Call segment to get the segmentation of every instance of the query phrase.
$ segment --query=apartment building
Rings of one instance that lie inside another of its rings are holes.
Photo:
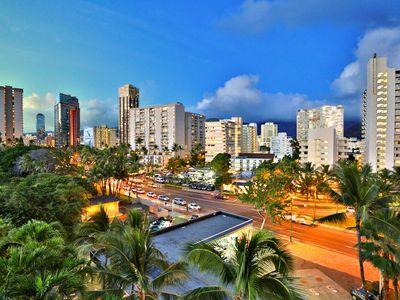
[[[54,122],[56,147],[60,147],[76,147],[80,142],[80,114],[79,101],[77,97],[61,93],[59,95],[59,102],[55,105],[54,109],[55,115]]]
[[[274,159],[274,154],[266,153],[240,153],[240,154],[236,156],[231,158],[231,170],[237,172],[247,171],[251,171],[255,170],[258,166],[264,162],[269,161],[273,161]]]
[[[0,86],[0,142],[5,141],[6,142],[23,136],[23,89],[10,86]]]
[[[117,129],[115,128],[110,128],[105,125],[100,125],[102,126],[97,126],[93,128],[93,143],[95,148],[104,149],[102,148],[112,147],[116,146],[118,143],[117,133]]]
[[[275,136],[271,137],[270,146],[270,152],[274,154],[275,155],[275,159],[279,160],[286,156],[291,156],[292,154],[292,149],[291,144],[292,138],[287,136],[287,132],[280,132]]]
[[[131,109],[139,107],[139,89],[130,84],[127,84],[119,88],[119,119],[118,124],[120,144],[128,144],[130,135],[129,134],[129,127],[130,127],[129,123],[130,119],[129,114]]]
[[[144,146],[151,152],[158,149],[160,150],[167,148],[171,150],[175,143],[179,145],[185,150],[187,150],[186,142],[185,121],[185,109],[182,103],[177,102],[164,105],[160,105],[136,108],[131,108],[129,113],[130,117],[129,122],[129,143],[134,150],[139,149]]]
[[[271,122],[267,122],[261,125],[261,133],[259,139],[259,146],[264,146],[269,147],[270,143],[272,137],[277,135],[278,133],[278,125]]]
[[[241,151],[245,153],[253,153],[258,152],[258,145],[257,128],[257,124],[255,123],[249,123],[251,124],[246,124],[242,126],[242,140]]]
[[[387,57],[379,57],[376,54],[369,60],[367,68],[367,84],[366,95],[363,99],[363,106],[362,115],[365,143],[365,163],[369,163],[374,171],[378,171],[384,169],[393,169],[394,166],[400,166],[400,69],[388,67],[387,61]]]
[[[233,118],[229,119],[223,119],[216,121],[206,121],[205,125],[205,148],[206,154],[205,158],[206,162],[210,162],[218,153],[227,153],[233,156],[237,156],[241,151],[241,118]]]
[[[201,145],[201,149],[205,149],[205,115],[188,112],[185,112],[185,145],[187,146],[187,150],[189,151],[198,145]]]

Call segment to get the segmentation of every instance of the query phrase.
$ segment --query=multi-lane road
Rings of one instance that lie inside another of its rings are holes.
[[[157,187],[144,186],[145,192],[152,191],[158,195],[163,194],[171,198],[178,197],[185,199],[187,203],[194,202],[202,207],[202,213],[206,213],[220,210],[234,213],[252,218],[254,222],[254,226],[260,226],[262,221],[256,209],[250,205],[244,204],[237,200],[223,200],[215,199],[211,192],[192,190],[187,190],[175,189],[161,185]],[[356,252],[354,247],[356,243],[356,238],[354,233],[343,230],[334,229],[319,225],[314,227],[310,227],[298,224],[292,224],[292,236],[295,241],[310,244],[351,256],[356,257]],[[267,222],[266,227],[280,235],[287,237],[290,235],[290,222],[271,223]],[[175,209],[182,210],[179,206],[175,205]],[[313,209],[309,207],[301,209],[305,210]],[[329,211],[333,208],[327,208]],[[301,211],[299,213],[305,213]]]

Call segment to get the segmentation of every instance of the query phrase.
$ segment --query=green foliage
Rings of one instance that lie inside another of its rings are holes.
[[[186,167],[187,163],[185,160],[179,157],[171,157],[168,161],[166,168],[171,172],[173,173],[177,173],[181,171]]]
[[[216,155],[210,163],[209,165],[214,172],[218,175],[221,175],[228,172],[230,168],[230,163],[231,155],[226,153],[220,153]]]
[[[88,271],[86,261],[79,258],[75,249],[67,244],[62,235],[55,227],[55,225],[46,223],[41,221],[30,221],[21,227],[12,230],[4,237],[0,239],[0,243],[2,251],[0,258],[0,298],[9,299],[58,299],[71,298],[73,294],[76,294],[84,291],[84,284]]]
[[[87,204],[87,199],[88,195],[85,189],[76,182],[74,178],[60,175],[45,173],[43,174],[31,175],[24,178],[13,181],[0,187],[0,217],[8,219],[14,224],[18,226],[24,224],[33,219],[51,222],[56,221],[60,222],[69,232],[75,224],[80,221],[81,213],[82,208]]]
[[[234,299],[303,299],[298,287],[294,284],[294,279],[290,274],[293,269],[293,260],[291,256],[283,246],[279,239],[275,238],[270,232],[262,231],[258,231],[251,236],[244,234],[236,239],[232,248],[232,253],[226,253],[219,247],[217,243],[204,244],[188,244],[185,250],[188,261],[199,268],[202,271],[217,276],[225,287],[229,285],[234,286]],[[216,289],[218,299],[222,299],[221,294],[224,290]],[[196,290],[197,294],[204,290],[204,287]],[[225,290],[226,295],[230,293]]]
[[[0,150],[0,171],[4,172],[5,173],[12,173],[12,169],[17,159],[32,150],[39,149],[39,147],[37,146],[25,146],[22,144],[18,143],[17,145],[10,147],[12,146],[7,146],[1,149]]]
[[[298,139],[293,139],[291,140],[292,154],[292,159],[294,160],[298,160],[300,157],[300,145],[298,141],[296,140]]]

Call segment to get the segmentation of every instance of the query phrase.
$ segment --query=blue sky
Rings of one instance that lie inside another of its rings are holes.
[[[117,91],[119,86],[130,82],[141,90],[141,105],[158,104],[180,101],[190,110],[204,113],[209,117],[227,117],[241,114],[245,121],[294,120],[296,109],[300,107],[311,107],[323,104],[344,104],[346,119],[357,119],[359,114],[359,99],[365,84],[365,63],[374,52],[388,56],[390,65],[400,67],[400,1],[336,0],[299,0],[157,1],[26,1],[2,0],[0,19],[0,85],[12,85],[24,88],[25,102],[25,131],[34,130],[34,115],[38,112],[46,113],[48,129],[52,129],[54,103],[60,92],[76,95],[80,100],[82,109],[81,116],[83,127],[105,123],[115,127],[117,120]]]

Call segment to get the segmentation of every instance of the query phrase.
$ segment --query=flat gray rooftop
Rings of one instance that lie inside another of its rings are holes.
[[[201,217],[195,220],[173,226],[155,233],[152,240],[155,246],[166,256],[168,261],[173,262],[181,259],[185,260],[183,256],[182,250],[188,242],[208,242],[212,241],[239,230],[244,227],[252,224],[252,219],[224,212],[218,212]],[[178,295],[182,295],[186,292],[192,289],[203,286],[219,284],[218,280],[208,274],[201,273],[197,270],[191,267],[189,280],[181,286],[175,287],[167,287],[164,292],[170,292]]]

